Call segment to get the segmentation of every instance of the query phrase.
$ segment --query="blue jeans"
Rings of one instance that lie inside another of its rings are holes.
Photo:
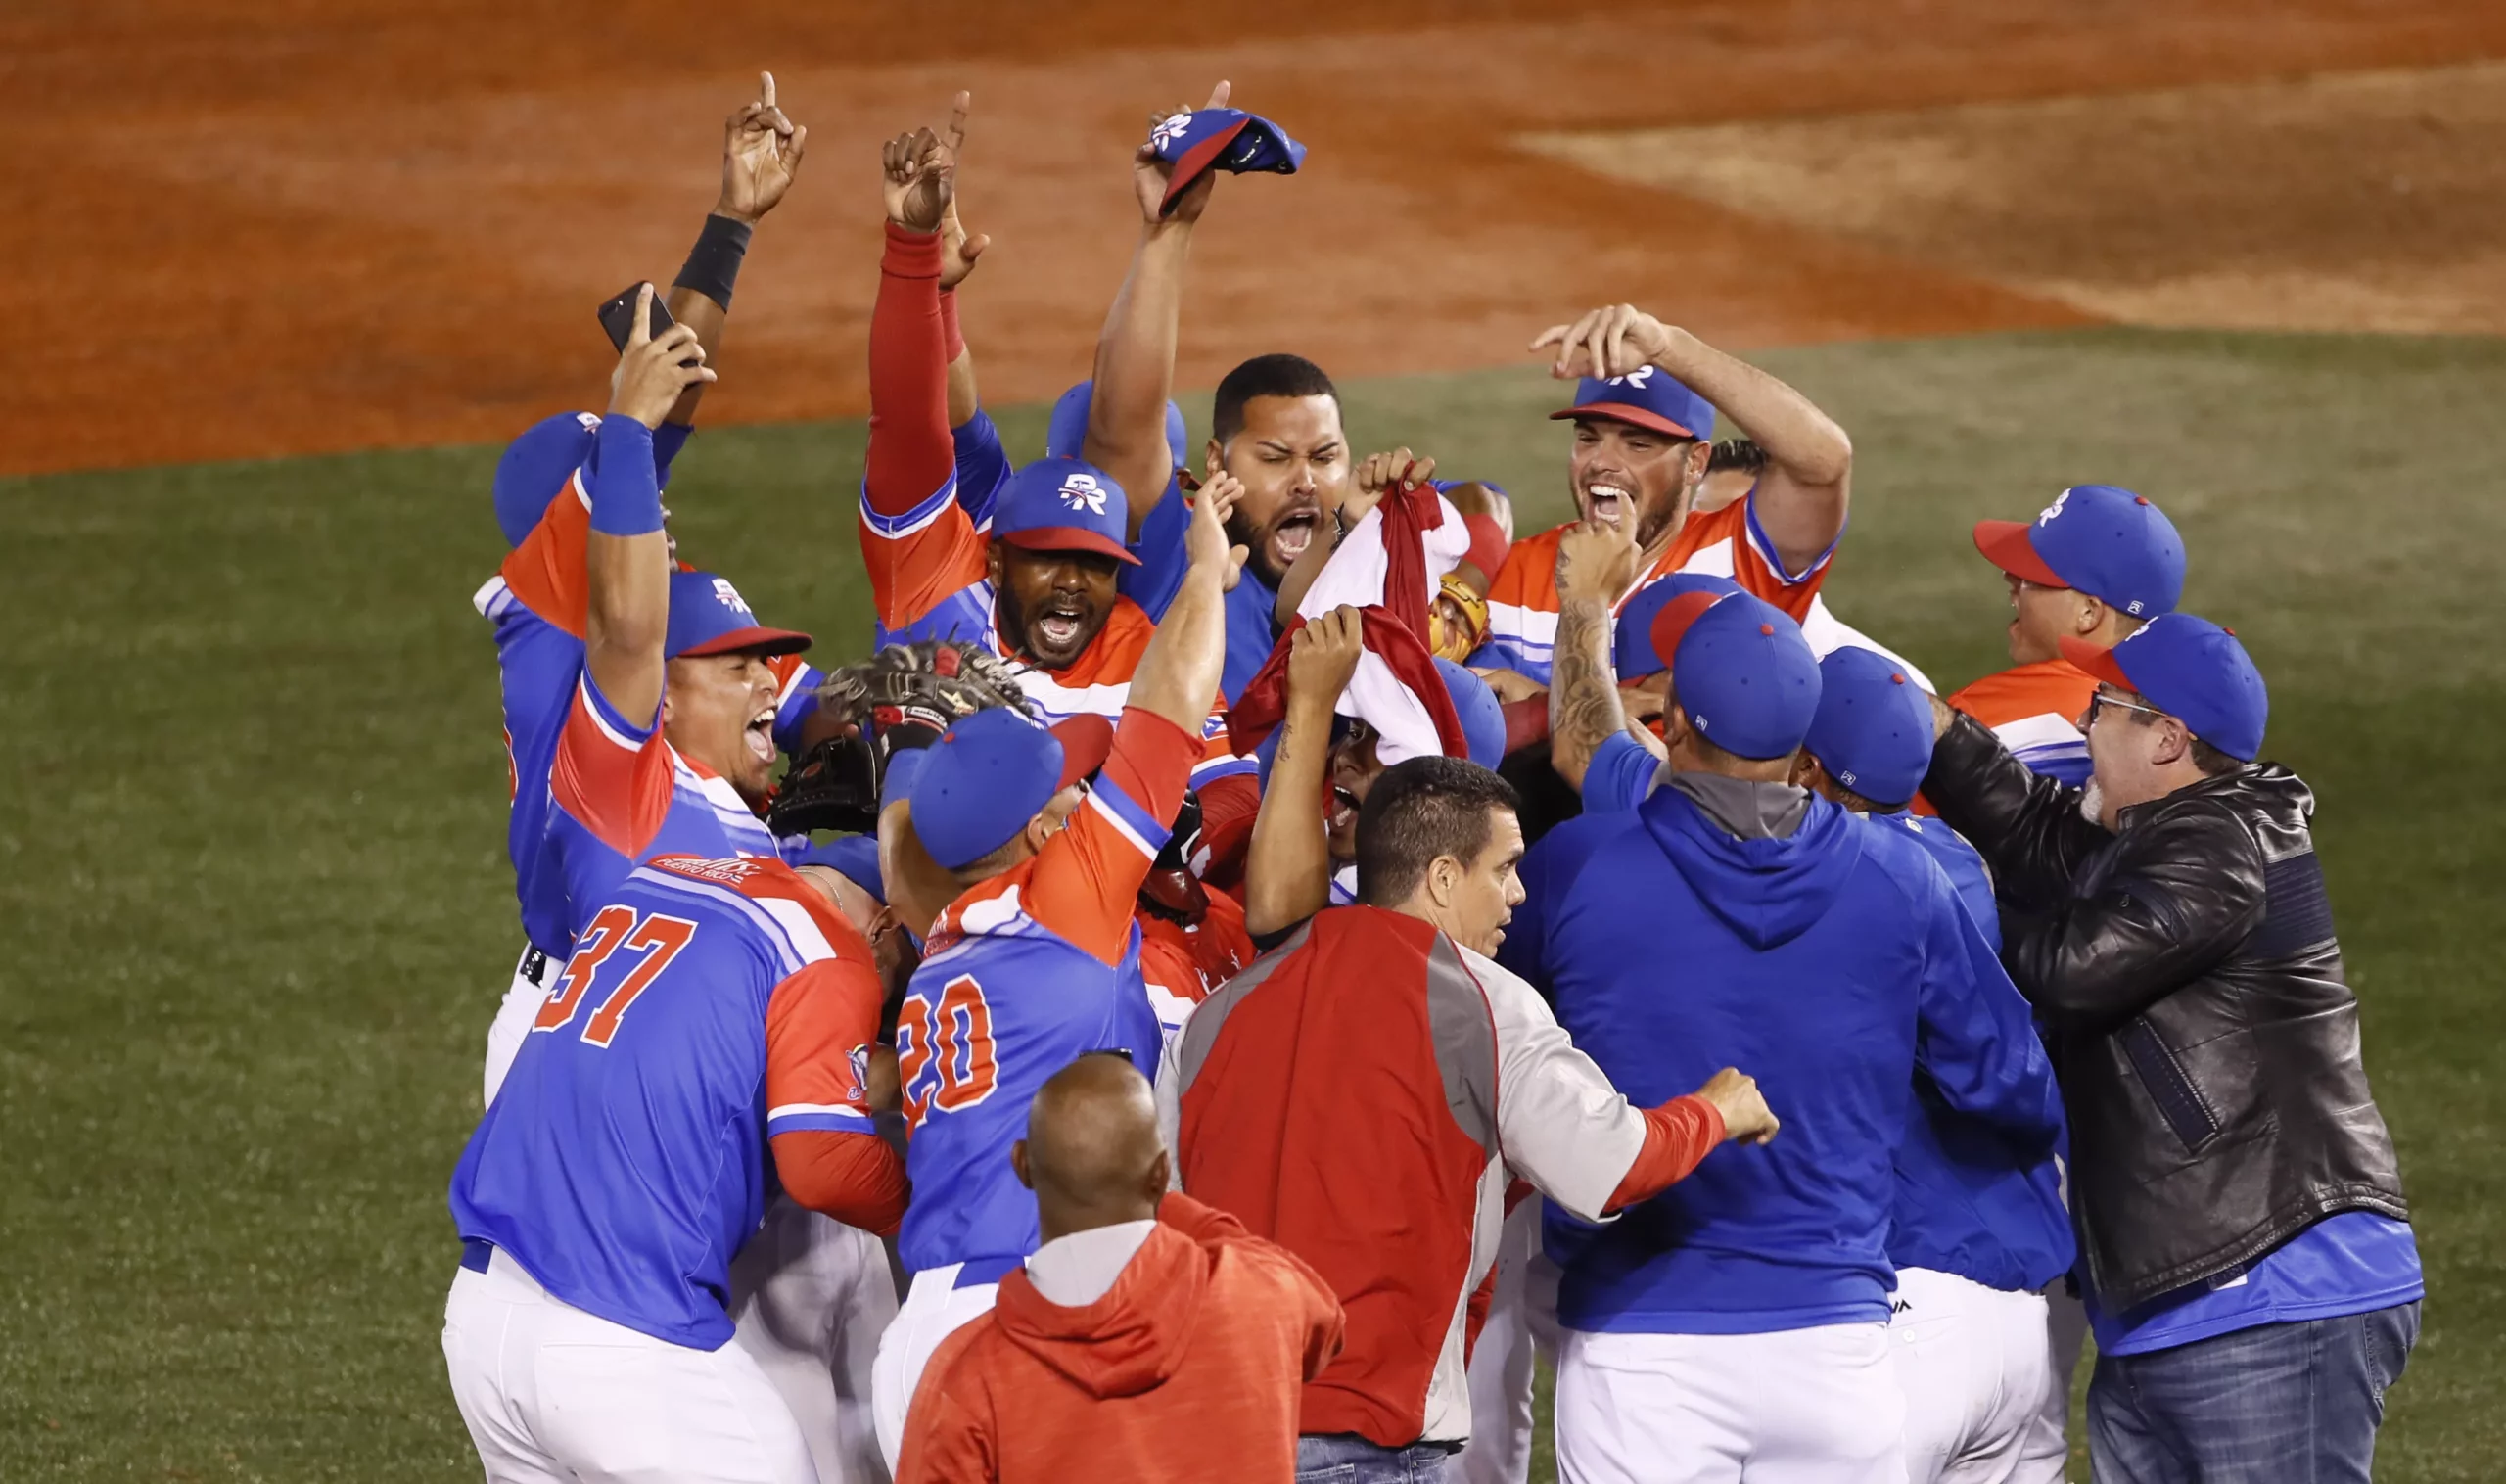
[[[1421,1442],[1399,1448],[1387,1448],[1356,1434],[1302,1435],[1298,1440],[1296,1484],[1446,1484],[1448,1463],[1458,1451],[1444,1445]]]
[[[2087,1418],[2094,1484],[2369,1484],[2376,1432],[2383,1416],[2385,1392],[2399,1377],[2419,1331],[2420,1301],[2381,1310],[2309,1322],[2267,1324],[2146,1355],[2098,1358],[2089,1390]]]

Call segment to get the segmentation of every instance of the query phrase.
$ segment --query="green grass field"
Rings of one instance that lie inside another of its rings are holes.
[[[493,448],[0,481],[0,528],[12,531],[11,644],[0,664],[0,897],[12,944],[0,972],[0,1479],[476,1479],[436,1341],[454,1252],[442,1187],[477,1110],[480,1044],[518,946],[502,840],[504,775],[489,639],[466,599],[502,555],[486,495]],[[1826,348],[1765,357],[1837,415],[1859,447],[1853,528],[1828,591],[1837,613],[1954,685],[2000,664],[2003,588],[1964,535],[1979,515],[2027,516],[2067,482],[2122,482],[2161,501],[2194,553],[2186,606],[2237,627],[2274,686],[2269,752],[2308,777],[2378,1092],[2399,1144],[2431,1281],[2424,1340],[2392,1401],[2378,1476],[2400,1481],[2489,1480],[2506,1455],[2506,1202],[2497,953],[2482,947],[2503,901],[2498,728],[2506,725],[2495,561],[2505,547],[2506,344],[2100,332]],[[868,622],[850,507],[862,443],[858,424],[714,431],[686,453],[671,499],[684,549],[735,578],[766,621],[815,628],[838,658],[858,652]],[[1514,489],[1528,530],[1563,509],[1558,390],[1532,374],[1491,373],[1349,388],[1349,428],[1361,448],[1406,443]],[[1041,412],[1005,417],[1013,450],[1037,450]]]

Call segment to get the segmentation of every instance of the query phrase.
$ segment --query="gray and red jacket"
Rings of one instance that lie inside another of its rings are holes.
[[[1182,1188],[1295,1253],[1330,1282],[1348,1318],[1341,1355],[1303,1390],[1300,1428],[1306,1434],[1355,1433],[1387,1447],[1466,1440],[1470,1423],[1464,1369],[1465,1306],[1494,1262],[1509,1170],[1580,1219],[1595,1222],[1682,1179],[1725,1136],[1720,1112],[1693,1095],[1648,1110],[1633,1107],[1569,1039],[1530,985],[1417,919],[1364,904],[1327,910],[1200,1004],[1161,1068],[1159,1091]]]

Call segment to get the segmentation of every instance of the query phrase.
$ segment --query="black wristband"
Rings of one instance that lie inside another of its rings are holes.
[[[715,212],[707,217],[699,237],[674,282],[674,287],[692,288],[727,311],[731,302],[734,285],[753,232],[753,226]]]

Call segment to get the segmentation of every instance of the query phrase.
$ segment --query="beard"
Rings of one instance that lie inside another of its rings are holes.
[[[1641,512],[1635,533],[1635,541],[1640,550],[1648,547],[1677,528],[1693,502],[1694,490],[1684,480],[1682,484],[1667,493],[1661,501]]]

